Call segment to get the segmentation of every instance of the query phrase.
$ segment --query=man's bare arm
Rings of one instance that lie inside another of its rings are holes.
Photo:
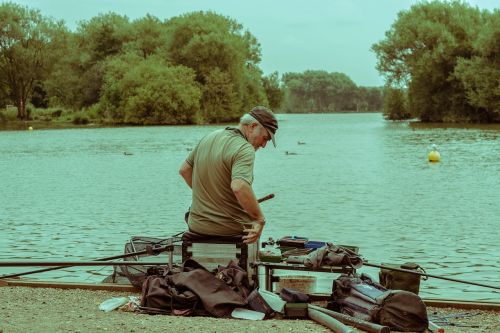
[[[258,202],[251,186],[251,185],[242,179],[236,179],[231,182],[231,188],[241,206],[250,216],[254,220],[259,222],[264,221],[264,216],[261,210]]]
[[[241,179],[236,179],[231,182],[231,187],[237,199],[241,206],[250,216],[254,221],[252,228],[243,230],[248,234],[243,237],[245,243],[252,243],[257,242],[263,230],[265,222],[264,216],[261,210],[252,188],[247,182]]]
[[[192,181],[193,167],[190,165],[185,161],[181,166],[180,171],[179,169],[179,174],[182,176],[189,187],[192,188]]]

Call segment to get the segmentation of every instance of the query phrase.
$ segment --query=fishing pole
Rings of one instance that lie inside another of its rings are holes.
[[[455,282],[461,283],[478,286],[495,289],[500,290],[500,286],[495,286],[474,282],[457,279],[440,276],[416,271],[408,270],[400,268],[391,267],[383,265],[374,264],[366,262],[363,262],[363,265],[373,267],[386,269],[401,272],[409,273],[422,276],[425,277],[429,277]]]
[[[11,274],[1,275],[0,279],[11,278],[38,273],[46,272],[66,268],[72,266],[63,265],[65,266],[60,266],[34,270],[26,272]],[[121,259],[138,255],[145,254],[150,254],[151,249],[146,249],[146,250],[128,253],[129,254],[118,255],[107,257],[95,259],[94,261],[104,261],[117,259]],[[161,248],[154,249],[155,253],[152,254],[158,254],[162,252],[171,250],[172,245],[168,245]],[[275,195],[271,193],[257,200],[260,203],[271,199],[275,197]],[[179,234],[172,237],[178,236]]]
[[[0,261],[0,267],[21,267],[44,266],[51,266],[58,265],[57,268],[71,267],[76,266],[107,266],[111,265],[122,266],[153,265],[165,265],[165,262],[155,261],[154,262],[148,261],[94,261],[51,261],[29,260],[20,261],[10,260],[5,261]]]
[[[153,254],[155,255],[165,251],[173,250],[173,245],[166,245],[166,246],[146,248],[145,250],[133,252],[125,254],[106,257],[96,259],[93,261],[104,261],[125,258],[145,254]],[[26,272],[11,274],[4,275],[0,276],[0,279],[18,277],[26,275],[44,272],[66,268],[71,266],[63,265],[65,266],[60,266],[41,269]],[[35,264],[31,266],[36,266]]]
[[[257,200],[259,204],[260,203],[266,201],[275,197],[275,195],[271,193],[272,194],[269,194]]]

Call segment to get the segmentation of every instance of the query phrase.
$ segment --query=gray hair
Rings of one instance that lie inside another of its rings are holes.
[[[247,113],[240,118],[240,124],[243,125],[249,125],[254,123],[258,123],[260,126],[260,124],[254,117]]]

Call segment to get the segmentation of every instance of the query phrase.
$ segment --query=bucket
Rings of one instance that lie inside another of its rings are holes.
[[[289,276],[279,276],[279,281],[277,284],[277,288],[276,292],[280,292],[282,288],[290,288],[307,294],[314,293],[316,288],[316,282],[317,278],[314,276],[310,276],[293,275]]]

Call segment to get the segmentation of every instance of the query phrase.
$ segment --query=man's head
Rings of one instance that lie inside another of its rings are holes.
[[[248,127],[249,131],[246,133],[249,143],[253,145],[256,151],[260,146],[264,148],[269,140],[273,140],[273,145],[276,147],[274,136],[278,128],[278,123],[276,118],[272,111],[265,107],[261,106],[257,106],[248,113],[243,116],[240,121],[240,124]]]

